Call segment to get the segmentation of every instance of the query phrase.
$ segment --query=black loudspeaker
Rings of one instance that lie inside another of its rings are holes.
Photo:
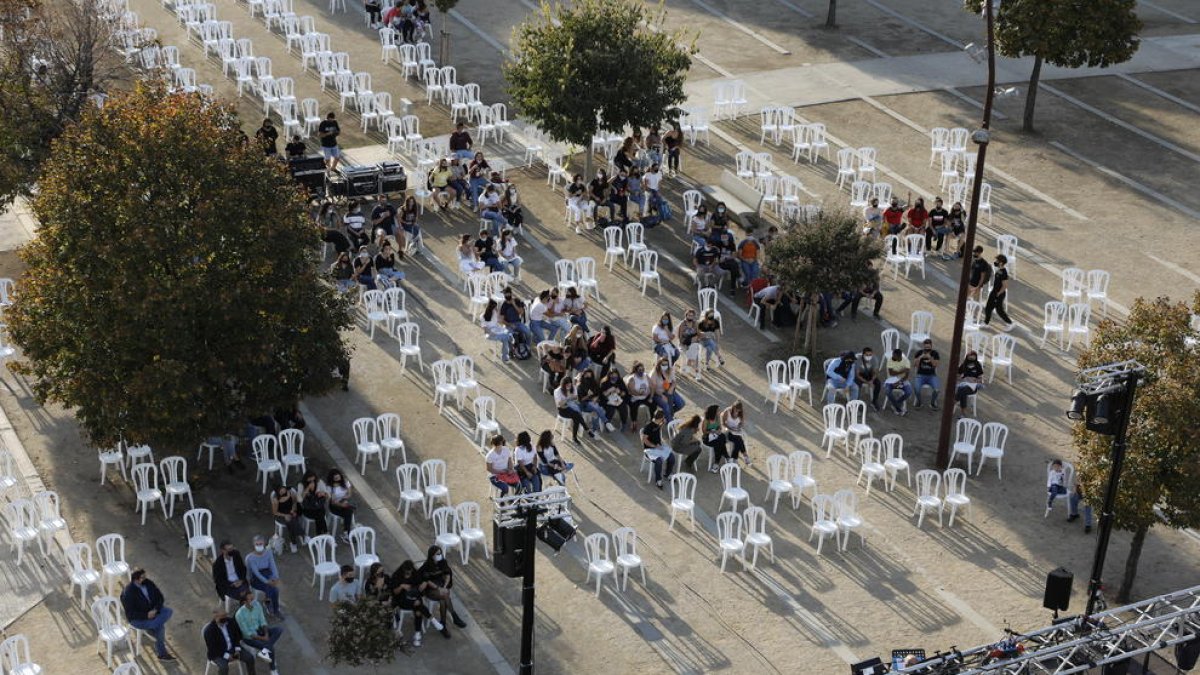
[[[402,193],[406,191],[407,187],[407,177],[402,166],[399,162],[385,161],[376,165],[380,172],[380,184],[379,191],[382,193]]]
[[[1102,675],[1128,675],[1132,661],[1133,660],[1128,658],[1121,661],[1105,664],[1102,670]]]
[[[511,578],[523,577],[524,567],[524,540],[525,528],[519,527],[500,528],[493,522],[493,564],[496,569]]]
[[[1192,670],[1200,659],[1200,637],[1195,637],[1187,642],[1175,644],[1174,653],[1177,665],[1180,670],[1187,672]]]
[[[851,671],[852,675],[882,675],[887,670],[879,656],[874,658],[851,665]]]
[[[1053,610],[1064,611],[1068,609],[1073,582],[1073,574],[1069,571],[1060,567],[1049,573],[1047,577],[1043,603],[1044,608]]]

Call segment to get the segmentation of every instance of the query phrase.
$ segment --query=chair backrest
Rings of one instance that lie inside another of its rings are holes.
[[[581,281],[590,280],[594,281],[596,277],[596,262],[594,258],[585,256],[575,259],[576,278]]]
[[[966,472],[960,468],[951,468],[944,471],[945,491],[946,498],[956,495],[960,495],[965,496]]]
[[[982,426],[978,420],[964,417],[958,420],[955,427],[955,444],[964,443],[973,446],[977,445]]]
[[[63,551],[68,565],[71,574],[89,571],[94,571],[92,548],[86,543],[73,543]]]
[[[643,250],[638,255],[639,266],[642,274],[646,274],[657,273],[658,256],[657,252],[650,250]]]
[[[806,382],[809,380],[810,361],[806,356],[793,356],[788,358],[787,362],[788,368],[788,379],[789,383]]]
[[[420,491],[422,487],[421,478],[421,466],[411,463],[405,463],[397,467],[396,472],[398,487],[402,492],[407,491]]]
[[[772,360],[766,364],[769,386],[787,386],[788,382],[787,377],[788,366],[786,362],[781,360]]]
[[[917,472],[915,477],[916,481],[918,498],[929,497],[938,497],[940,492],[941,484],[941,474],[934,470],[930,469],[925,469]]]
[[[883,436],[880,441],[882,448],[884,461],[895,459],[903,459],[903,437],[897,433],[890,433]]]
[[[883,350],[881,354],[881,358],[885,359],[890,359],[894,349],[899,348],[901,338],[900,333],[897,329],[890,328],[881,331],[881,345]]]
[[[33,665],[30,654],[29,642],[26,636],[22,634],[18,634],[5,639],[0,645],[0,670],[12,673],[18,672],[18,668],[24,665]]]
[[[399,341],[402,348],[415,347],[419,347],[420,336],[419,325],[413,322],[396,323],[395,332],[395,336]]]
[[[149,463],[139,463],[133,467],[132,475],[135,491],[139,492],[157,489],[159,483],[158,468]]]
[[[349,533],[349,537],[352,554],[355,558],[361,555],[374,555],[376,550],[376,533],[374,528],[368,526],[360,525],[353,528]]]
[[[95,545],[95,549],[101,565],[103,567],[115,562],[125,562],[125,541],[123,536],[118,533],[110,533],[97,538]]]
[[[742,537],[743,517],[736,512],[727,511],[719,514],[716,519],[718,534],[717,536],[719,541],[732,540],[741,541]]]
[[[968,129],[960,127],[950,128],[948,147],[953,150],[961,151],[966,149],[968,140],[970,133]]]
[[[869,197],[872,189],[871,183],[864,181],[854,181],[851,185],[851,203],[860,204],[866,205],[869,201]]]
[[[846,408],[843,404],[831,403],[825,405],[822,409],[822,415],[825,429],[846,429]]]
[[[489,107],[491,112],[490,113],[492,117],[491,122],[498,125],[507,125],[509,121],[508,122],[507,106],[503,103],[494,103]]]
[[[1087,289],[1090,294],[1106,294],[1110,279],[1110,273],[1104,270],[1098,269],[1087,271]]]
[[[252,454],[255,461],[259,463],[278,459],[278,440],[276,436],[269,434],[259,434],[252,439]]]
[[[619,527],[611,533],[612,542],[617,558],[627,555],[637,555],[637,535],[636,530],[632,527]]]
[[[702,201],[702,194],[697,190],[687,190],[682,195],[685,212],[693,212],[697,210]]]
[[[867,424],[867,406],[865,401],[859,400],[852,400],[847,405],[847,409],[848,425],[859,424]]]
[[[356,445],[362,445],[370,443],[376,443],[378,440],[378,430],[375,418],[369,417],[356,418],[352,423],[352,428],[355,439]]]
[[[993,361],[998,360],[1012,362],[1016,341],[1011,335],[997,334],[992,337],[991,346],[991,357]]]
[[[980,190],[979,203],[979,208],[986,209],[990,208],[991,195],[992,191],[992,185],[986,182],[982,182]]]
[[[728,463],[720,467],[720,477],[723,488],[727,490],[731,488],[741,488],[741,470],[739,465]]]
[[[415,45],[409,44],[401,44],[399,48],[402,63],[406,64],[417,63],[417,50]]]
[[[1057,327],[1062,328],[1065,322],[1066,306],[1064,303],[1057,301],[1050,301],[1045,303],[1044,308],[1044,326]]]
[[[858,496],[853,490],[847,489],[837,490],[833,496],[835,512],[838,518],[852,518],[857,517]]]
[[[877,155],[877,151],[875,147],[865,146],[857,149],[857,153],[860,163],[860,168],[867,169],[874,169]]]
[[[814,145],[820,145],[825,144],[826,130],[826,126],[822,123],[813,123],[809,125],[809,142]]]
[[[913,312],[911,318],[911,333],[915,334],[930,335],[934,319],[933,314],[927,311],[918,310]],[[890,358],[890,351],[888,355]]]
[[[688,473],[676,473],[671,476],[670,480],[672,500],[679,499],[694,500],[696,485],[696,479],[695,475]]]
[[[1086,272],[1082,269],[1071,267],[1062,270],[1062,290],[1064,295],[1071,294],[1078,295],[1083,289],[1086,279]]]
[[[114,626],[122,625],[120,609],[120,604],[118,598],[111,596],[103,596],[96,599],[92,604],[90,609],[91,617],[98,631],[103,632],[108,628]]]
[[[620,227],[613,225],[604,228],[603,233],[605,240],[605,248],[623,248],[623,243],[624,233]]]
[[[212,516],[211,511],[205,508],[193,508],[184,513],[184,518],[185,532],[188,539],[203,536],[211,536],[211,526]]]
[[[435,536],[457,533],[460,529],[460,524],[457,512],[453,507],[447,506],[443,506],[434,510],[431,516],[432,519]]]
[[[801,450],[797,450],[790,453],[788,456],[790,467],[790,471],[793,478],[804,476],[811,477],[812,455],[807,451]]]
[[[493,397],[489,396],[480,396],[474,400],[473,405],[476,418],[479,423],[495,420],[495,401]]]
[[[376,427],[379,440],[399,439],[401,434],[401,419],[398,413],[382,413],[376,419]]]
[[[971,351],[975,351],[980,360],[983,360],[987,352],[989,336],[981,332],[976,331],[968,333],[964,336],[965,344],[965,349],[964,353]],[[978,325],[980,320],[974,321]],[[968,315],[968,319],[972,318]]]
[[[886,205],[890,203],[892,192],[892,187],[890,183],[884,182],[877,182],[872,184],[872,196],[878,199],[880,205]]]
[[[479,504],[473,501],[459,503],[455,508],[460,532],[469,529],[481,530],[481,510]]]
[[[396,34],[394,30],[389,27],[385,27],[378,31],[380,43],[382,47],[388,47],[395,46]]]
[[[790,481],[791,477],[790,472],[790,461],[788,456],[775,454],[767,457],[768,481]]]
[[[1005,446],[1006,441],[1009,430],[1005,424],[997,422],[990,422],[983,425],[982,433],[983,437],[982,443],[982,447],[997,448],[1002,450]]]
[[[570,259],[558,259],[554,265],[557,282],[561,284],[566,283],[573,283],[576,279],[576,274],[575,261]]]
[[[923,258],[925,250],[925,245],[926,241],[923,234],[910,234],[905,236],[905,247],[906,253],[909,258]]]
[[[336,561],[336,542],[333,536],[328,534],[322,534],[309,539],[308,548],[311,560],[314,566]]]
[[[33,496],[33,502],[38,518],[43,521],[60,518],[61,514],[60,506],[61,502],[59,495],[53,491],[40,491]]]
[[[931,142],[931,148],[935,151],[948,148],[950,132],[948,128],[936,127],[930,130]]]
[[[162,459],[160,465],[163,482],[168,485],[187,482],[187,461],[184,457],[176,456],[172,456]]]
[[[779,189],[779,177],[772,175],[767,175],[759,178],[758,190],[764,197],[769,199],[778,197]]]
[[[586,558],[589,564],[597,562],[610,560],[609,549],[609,536],[604,533],[593,533],[585,538],[584,544]]]
[[[977,324],[981,323],[984,309],[984,304],[978,301],[968,299],[966,306],[966,321],[969,323]]]
[[[800,193],[803,191],[803,184],[798,178],[788,175],[780,176],[779,187],[779,194],[782,199],[789,201],[798,201]]]
[[[421,465],[422,478],[426,487],[437,485],[445,486],[446,482],[447,463],[441,459],[430,459],[423,461]]]
[[[37,527],[38,523],[36,510],[32,501],[28,499],[16,499],[7,504],[5,513],[6,520],[9,525],[10,531],[32,527]]]
[[[301,429],[283,429],[279,434],[279,441],[283,457],[304,456],[304,433]]]
[[[364,71],[354,73],[353,78],[354,91],[361,93],[366,91],[370,91],[372,87],[371,82],[371,73]]]
[[[760,506],[751,506],[746,508],[742,515],[747,536],[766,533],[767,515],[765,509]]]
[[[488,286],[489,290],[489,295],[500,295],[507,286],[511,283],[512,277],[508,273],[501,271],[487,273]]]
[[[433,375],[435,386],[439,386],[449,384],[454,384],[456,380],[454,366],[452,362],[448,360],[438,360],[431,364],[431,371]]]
[[[1070,327],[1072,331],[1087,330],[1090,319],[1091,308],[1089,303],[1074,303],[1069,306],[1068,311],[1070,319]]]
[[[831,521],[831,516],[835,513],[834,499],[832,495],[823,494],[813,496],[811,504],[814,524]]]
[[[855,169],[855,163],[858,156],[855,150],[847,147],[838,150],[836,154],[836,159],[839,173],[854,173]]]
[[[270,57],[261,56],[254,58],[255,72],[259,78],[270,78],[272,75],[272,63]]]
[[[949,202],[952,206],[955,203],[960,203],[965,206],[968,201],[968,192],[969,185],[965,182],[959,182],[951,183],[948,191],[950,197]]]
[[[737,173],[753,173],[752,165],[754,160],[754,153],[747,151],[740,151],[735,154],[735,165]]]
[[[882,455],[881,441],[873,438],[864,438],[859,441],[857,448],[861,455],[862,465],[877,464],[881,463],[881,453]]]
[[[625,227],[626,236],[630,246],[636,245],[644,245],[644,226],[638,222],[630,222]]]
[[[457,380],[461,382],[475,379],[474,372],[474,362],[472,357],[465,355],[460,355],[455,357],[452,361],[456,372]]]
[[[941,153],[940,156],[941,171],[945,174],[957,174],[958,159],[959,153],[946,150]]]
[[[996,245],[998,253],[1004,254],[1008,259],[1009,266],[1011,266],[1017,253],[1019,244],[1017,236],[1008,234],[996,236]]]

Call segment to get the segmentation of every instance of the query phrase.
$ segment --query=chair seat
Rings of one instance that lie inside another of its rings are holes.
[[[259,470],[263,472],[276,472],[281,471],[282,463],[277,460],[266,460],[259,463],[258,466]]]
[[[476,428],[485,432],[494,431],[498,431],[500,427],[498,422],[491,420],[487,420],[478,422]]]
[[[72,573],[71,578],[72,583],[86,586],[94,584],[99,582],[101,577],[97,571],[88,569]]]
[[[354,564],[358,567],[368,567],[380,561],[379,556],[372,554],[360,554],[354,558]]]
[[[689,499],[672,499],[671,505],[673,509],[684,510],[692,510],[694,506],[694,501]]]
[[[214,544],[214,539],[210,536],[197,536],[189,538],[188,543],[190,549],[206,549],[212,547]]]
[[[770,544],[772,540],[770,536],[764,533],[754,533],[747,536],[746,543],[753,545],[760,546]]]
[[[113,561],[103,566],[102,569],[103,573],[112,576],[126,575],[131,571],[128,563],[121,561]]]
[[[150,502],[162,499],[162,491],[155,489],[145,489],[137,492],[137,500],[140,502]]]
[[[448,494],[448,488],[443,485],[431,485],[424,488],[426,495],[431,497],[438,496],[442,496]]]
[[[371,454],[379,454],[382,450],[381,446],[377,443],[369,442],[368,443],[358,444],[357,449],[360,453]]]
[[[405,355],[415,355],[420,353],[420,347],[416,346],[404,346],[400,348],[401,353]]]
[[[880,475],[886,472],[883,464],[873,462],[862,465],[861,469],[863,473],[873,475]]]
[[[923,507],[932,508],[937,508],[941,506],[941,499],[936,497],[927,496],[918,498],[918,504]]]
[[[465,379],[463,380],[459,380],[456,384],[457,388],[462,389],[472,389],[478,387],[477,381],[470,379]]]
[[[748,499],[748,493],[744,488],[732,487],[725,490],[724,489],[723,496],[734,501],[739,501],[744,499]]]
[[[316,573],[321,576],[331,576],[340,574],[340,566],[338,563],[331,561],[316,564],[314,569]]]
[[[623,554],[618,556],[617,557],[616,563],[623,567],[637,567],[642,564],[642,560],[639,555],[631,554]]]
[[[395,450],[404,447],[404,441],[398,438],[385,438],[380,441],[383,448],[390,450]]]
[[[17,527],[10,530],[10,533],[13,538],[19,540],[32,540],[38,536],[38,531],[37,527],[27,526]]]
[[[847,427],[847,432],[854,435],[871,434],[873,432],[870,426],[865,424],[852,424]]]
[[[439,384],[436,388],[436,392],[443,394],[452,394],[456,393],[457,389],[456,384]]]
[[[178,495],[191,492],[190,486],[186,483],[171,483],[166,486],[166,493],[170,495]]]
[[[824,434],[828,437],[831,437],[839,439],[848,437],[848,430],[844,429],[836,428],[834,429],[826,429]]]
[[[485,534],[483,530],[478,528],[465,528],[460,531],[459,535],[463,540],[470,541],[480,541],[485,539]]]
[[[444,533],[436,536],[436,541],[437,545],[443,548],[451,548],[459,546],[461,543],[461,538],[458,534],[450,533]]]
[[[784,492],[789,491],[795,486],[792,482],[781,480],[772,480],[769,484],[769,490],[771,491]]]
[[[282,458],[282,463],[288,467],[306,465],[306,460],[303,455],[287,455]]]
[[[884,466],[888,469],[896,471],[909,468],[906,460],[893,458],[884,462]]]
[[[982,457],[989,458],[1001,458],[1004,454],[1003,448],[995,447],[983,447],[980,452]]]
[[[814,523],[813,528],[814,530],[823,534],[832,534],[837,532],[838,528],[837,524],[833,521],[829,520],[825,520]]]
[[[613,573],[615,571],[615,567],[612,562],[605,560],[597,560],[589,563],[589,571],[592,573],[596,573],[602,575]]]
[[[123,626],[117,625],[115,626],[109,626],[104,628],[99,631],[99,637],[106,642],[112,642],[124,640],[129,636],[129,629]]]
[[[970,503],[970,498],[960,494],[956,494],[954,495],[950,495],[945,498],[945,503],[959,506],[963,506]]]
[[[40,675],[43,671],[40,665],[30,663],[18,665],[8,671],[9,675]]]
[[[418,490],[404,490],[401,494],[401,499],[405,501],[422,501],[424,498],[424,493]]]
[[[117,463],[122,461],[123,457],[122,453],[116,452],[106,452],[99,455],[100,462],[109,463]]]
[[[727,551],[734,552],[743,550],[745,545],[743,541],[735,539],[724,539],[720,541],[720,546],[723,551]]]
[[[967,443],[957,442],[953,444],[953,453],[972,454],[975,452],[975,445]]]
[[[811,388],[811,383],[806,380],[794,380],[790,382],[789,387],[795,389],[802,390],[806,390]]]
[[[771,384],[769,386],[771,394],[787,394],[790,390],[790,385],[784,384]]]
[[[816,486],[816,480],[810,476],[797,476],[792,479],[792,484],[798,489],[802,490],[806,488]]]
[[[853,529],[862,525],[863,523],[862,519],[856,516],[844,516],[837,519],[836,524],[843,529]]]

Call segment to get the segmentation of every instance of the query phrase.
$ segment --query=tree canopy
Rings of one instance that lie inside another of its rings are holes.
[[[49,6],[37,0],[0,0],[0,206],[7,206],[16,196],[29,196],[52,143],[83,111],[92,93],[105,91],[115,80],[128,74],[123,60],[110,48],[112,32],[111,23],[97,12],[94,5],[76,0],[64,0]]]
[[[577,0],[570,7],[543,5],[541,14],[532,17],[515,29],[514,52],[503,68],[508,91],[520,113],[558,141],[589,148],[592,136],[599,131],[619,131],[626,126],[651,127],[672,116],[677,105],[685,101],[684,83],[694,49],[687,34],[668,33],[652,28],[662,23],[664,13],[651,13],[641,0]]]
[[[1138,48],[1142,24],[1136,13],[1136,0],[1003,0],[996,14],[996,46],[1002,55],[1013,58],[1032,56],[1035,60],[1027,93],[1024,127],[1026,131],[1033,130],[1033,114],[1042,61],[1061,67],[1105,67],[1130,60]],[[964,8],[977,13],[982,10],[984,0],[965,0]]]
[[[1137,389],[1115,509],[1115,528],[1135,532],[1118,598],[1125,602],[1130,596],[1142,547],[1149,528],[1160,522],[1174,528],[1200,528],[1200,430],[1194,422],[1200,418],[1200,370],[1195,366],[1200,354],[1200,337],[1191,315],[1200,311],[1200,291],[1192,298],[1192,306],[1160,297],[1153,300],[1137,299],[1126,322],[1102,321],[1078,362],[1080,369],[1132,359],[1139,361],[1147,370]],[[1081,421],[1074,426],[1073,441],[1079,456],[1078,476],[1088,502],[1098,507],[1104,494],[1111,462],[1112,437],[1088,432]]]
[[[130,442],[181,446],[234,428],[244,419],[292,405],[303,396],[325,392],[337,382],[330,372],[348,357],[339,332],[350,325],[349,307],[318,272],[319,229],[306,216],[304,199],[279,164],[246,144],[232,109],[194,95],[170,94],[158,86],[138,85],[133,92],[112,97],[102,110],[92,108],[54,144],[32,207],[40,223],[36,239],[20,251],[28,269],[18,281],[15,304],[5,312],[11,334],[26,358],[16,368],[32,377],[37,398],[73,409],[86,435],[96,445],[110,445],[120,437]]]

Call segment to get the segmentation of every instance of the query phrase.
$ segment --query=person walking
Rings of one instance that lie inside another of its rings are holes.
[[[992,286],[985,306],[984,319],[984,324],[989,326],[993,311],[1005,324],[1001,329],[1006,332],[1012,330],[1014,323],[1008,315],[1005,306],[1009,276],[1006,266],[1008,258],[1003,254],[998,254],[995,259],[995,271],[992,278]]]
[[[155,637],[155,650],[159,661],[174,661],[175,657],[168,652],[166,645],[166,623],[171,619],[173,612],[165,603],[164,597],[156,585],[146,577],[145,569],[137,568],[131,574],[131,582],[123,591],[120,598],[126,618],[133,628],[152,633]]]

